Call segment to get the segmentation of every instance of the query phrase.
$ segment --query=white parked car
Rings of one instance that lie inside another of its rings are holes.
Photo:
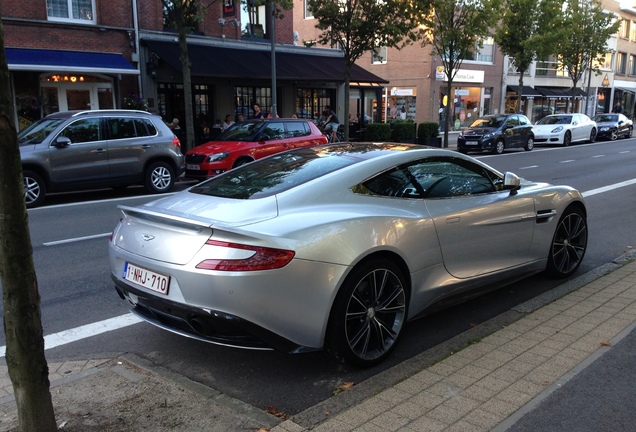
[[[597,135],[597,124],[585,114],[577,113],[561,114],[548,115],[537,122],[534,127],[534,131],[535,135],[534,140],[534,144],[554,144],[568,146],[572,143],[581,142],[594,142]]]

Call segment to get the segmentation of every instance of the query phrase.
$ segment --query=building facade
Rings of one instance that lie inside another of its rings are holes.
[[[180,117],[182,127],[200,128],[206,123],[241,113],[249,117],[256,102],[268,114],[275,100],[277,113],[282,116],[318,117],[328,104],[337,110],[344,93],[344,62],[340,51],[327,48],[308,47],[298,43],[292,11],[283,11],[283,16],[271,23],[266,6],[246,6],[246,0],[211,3],[194,33],[188,35],[188,47],[191,66],[194,124],[188,125],[183,120],[185,108],[182,71],[176,33],[164,26],[161,0],[5,0],[0,6],[18,125],[22,128],[51,112],[70,110],[124,108],[143,108],[161,115],[167,121]],[[385,80],[359,67],[351,71],[358,92],[367,87],[377,94]]]

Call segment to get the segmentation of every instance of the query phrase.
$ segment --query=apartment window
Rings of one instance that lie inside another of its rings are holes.
[[[628,20],[622,19],[620,23],[619,33],[619,37],[624,39],[628,39],[630,35],[630,21]]]
[[[304,5],[304,18],[307,19],[311,19],[313,18],[313,14],[310,7],[309,2],[309,0],[305,0],[303,1]]]
[[[47,0],[47,15],[49,20],[54,21],[70,21],[88,23],[95,23],[94,9],[95,10],[94,0]]]
[[[372,59],[372,64],[386,64],[387,62],[387,48],[388,47],[384,46],[382,47],[378,47],[373,50]]]
[[[625,75],[624,74],[626,73],[627,63],[627,55],[624,53],[620,53],[620,51],[617,55],[617,58],[616,73]]]
[[[559,58],[554,55],[552,55],[545,59],[541,61],[537,61],[536,66],[536,72],[535,72],[537,76],[561,76],[565,77],[568,76],[567,72],[564,68]]]
[[[602,69],[610,70],[612,69],[612,65],[613,53],[606,53],[606,54],[602,62],[600,63],[599,68]]]
[[[636,56],[634,55],[630,55],[629,57],[628,74],[632,76],[636,75]]]
[[[494,61],[494,38],[488,38],[483,41],[483,45],[480,49],[476,44],[470,55],[463,60],[491,63],[495,62]]]
[[[636,21],[632,21],[631,24],[630,39],[633,43],[634,42],[636,41]]]

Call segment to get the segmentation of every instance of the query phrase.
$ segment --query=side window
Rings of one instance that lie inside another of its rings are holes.
[[[506,125],[509,126],[518,126],[519,123],[518,116],[514,115],[507,118]]]
[[[133,118],[109,118],[107,121],[111,139],[119,139],[132,138],[136,137],[135,127]]]
[[[304,122],[288,122],[287,125],[287,137],[290,138],[301,137],[306,136],[310,134],[310,130],[308,125]]]
[[[522,126],[528,125],[529,124],[528,119],[524,116],[520,116],[518,117],[519,121],[519,124]]]
[[[157,134],[157,131],[153,123],[149,119],[139,118],[135,118],[134,123],[137,137],[148,136],[153,136]]]
[[[285,124],[282,122],[269,122],[264,129],[263,133],[268,136],[268,139],[273,140],[281,139],[285,138]]]
[[[499,182],[499,177],[479,165],[459,159],[451,158],[430,158],[404,168],[412,175],[423,192],[424,198],[449,198],[496,192],[495,184]]]
[[[398,168],[394,168],[379,175],[363,183],[361,188],[354,188],[354,191],[365,194],[397,197],[419,197],[415,187],[411,182],[406,172]]]
[[[59,135],[69,138],[72,144],[87,142],[101,141],[102,137],[100,126],[101,122],[99,118],[94,118],[90,119],[80,119],[67,126]]]

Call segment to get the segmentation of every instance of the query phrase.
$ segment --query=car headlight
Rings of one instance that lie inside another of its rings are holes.
[[[601,126],[600,131],[601,131],[605,132],[610,130],[610,127],[606,126],[602,127]]]
[[[207,162],[213,162],[220,161],[227,158],[228,157],[230,153],[228,152],[223,152],[221,153],[213,154],[207,157]]]
[[[483,136],[484,139],[488,139],[494,137],[495,135],[495,133],[493,132],[489,133],[488,133]]]
[[[557,133],[563,130],[563,126],[559,126],[557,127],[550,132],[552,133]]]

